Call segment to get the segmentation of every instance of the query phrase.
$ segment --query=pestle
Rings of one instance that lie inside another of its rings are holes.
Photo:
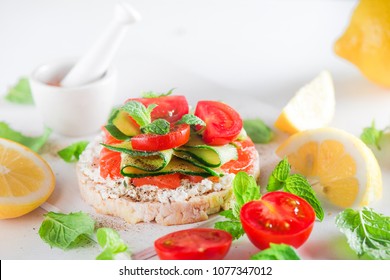
[[[61,81],[60,85],[64,87],[71,87],[84,85],[99,79],[103,76],[108,69],[115,54],[129,26],[139,21],[141,18],[140,14],[127,3],[123,2],[119,2],[116,6],[113,20],[110,23],[100,37],[92,47],[70,70]]]

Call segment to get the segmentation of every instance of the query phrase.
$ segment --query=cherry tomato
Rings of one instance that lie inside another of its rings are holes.
[[[193,228],[174,232],[166,235],[156,240],[154,244],[155,249],[160,259],[165,260],[216,260],[223,259],[229,251],[232,241],[232,237],[228,232],[221,230],[209,228]]]
[[[290,245],[296,248],[300,247],[308,238],[312,230],[315,219],[315,213],[310,204],[303,199],[290,193],[279,191],[266,193],[260,200],[251,201],[247,203],[241,208],[240,217],[242,224],[244,230],[248,236],[249,240],[257,247],[262,250],[268,248],[270,243],[282,244],[281,243]]]
[[[205,121],[206,125],[205,129],[203,133],[203,139],[207,144],[212,145],[223,145],[227,144],[237,138],[242,129],[243,125],[242,120],[239,114],[231,107],[223,103],[216,101],[198,101],[195,111],[195,115]]]
[[[159,106],[154,108],[151,114],[152,121],[161,118],[173,123],[181,119],[183,115],[188,114],[189,110],[188,103],[185,96],[179,95],[173,95],[169,96],[165,96],[153,98],[133,98],[126,101],[131,101],[131,100],[140,102],[147,107],[151,104],[155,104]]]
[[[160,151],[177,147],[183,145],[188,142],[190,135],[190,126],[187,124],[180,124],[172,127],[169,133],[164,135],[152,134],[140,134],[135,136],[131,138],[131,143],[134,150],[145,151]]]
[[[255,154],[257,153],[256,147],[250,138],[248,138],[242,141],[233,141],[233,143],[237,148],[238,156],[237,160],[232,160],[222,165],[221,169],[227,173],[232,173],[236,174],[240,171],[244,171],[248,173],[252,174],[255,168],[254,163],[256,160]]]
[[[151,185],[156,186],[160,188],[176,189],[177,188],[181,185],[181,175],[178,173],[174,173],[176,174],[171,174],[155,176],[151,176],[139,178],[133,178],[131,181],[132,184],[137,187],[140,187],[144,185]]]

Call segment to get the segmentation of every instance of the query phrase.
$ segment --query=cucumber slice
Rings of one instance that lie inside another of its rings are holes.
[[[132,149],[130,141],[112,145],[102,144],[102,145],[107,148],[114,151],[121,152],[122,161],[121,164],[121,168],[130,167],[144,171],[151,172],[156,172],[161,170],[167,166],[171,160],[173,152],[172,149],[156,152],[150,152],[136,151]]]
[[[182,146],[174,149],[174,154],[180,157],[178,153],[184,153],[191,157],[187,159],[190,161],[196,161],[206,166],[216,168],[231,160],[237,160],[238,156],[237,149],[234,145],[230,144],[225,145],[221,146],[211,146],[207,145],[202,141],[200,137],[196,136],[192,136],[189,142]]]
[[[163,169],[159,171],[155,172],[149,172],[142,170],[129,166],[122,166],[121,173],[125,176],[133,178],[136,178],[148,176],[155,176],[168,174],[179,173],[190,175],[206,177],[213,176],[219,176],[221,175],[214,171],[209,168],[202,168],[198,167],[187,161],[176,157],[172,157],[172,158],[168,165]]]
[[[139,127],[136,126],[129,118],[129,114],[125,112],[118,109],[113,113],[113,114],[111,118],[109,119],[108,124],[111,125],[115,126],[121,133],[127,136],[133,136],[137,135],[141,133]],[[111,134],[114,138],[116,136],[112,134]],[[122,139],[117,138],[117,139],[122,140]],[[111,133],[109,129],[108,131]]]

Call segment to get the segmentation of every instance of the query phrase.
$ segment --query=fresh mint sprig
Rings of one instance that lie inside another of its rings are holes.
[[[136,101],[130,101],[126,103],[120,108],[120,109],[128,113],[136,122],[140,127],[143,127],[151,123],[151,113],[153,109],[158,105],[154,104],[151,104],[147,107],[140,102]]]
[[[83,246],[91,242],[91,237],[93,234],[95,225],[95,221],[87,214],[80,212],[67,214],[59,213],[49,212],[44,215],[44,220],[41,225],[38,233],[42,240],[49,244],[52,247],[57,247],[64,250]]]
[[[11,140],[19,143],[31,149],[36,152],[39,152],[43,146],[47,141],[52,131],[48,128],[46,127],[42,135],[35,137],[33,137],[27,136],[11,128],[8,124],[4,122],[0,122],[0,138],[3,138]]]
[[[300,258],[294,249],[294,248],[288,245],[282,244],[278,244],[270,243],[270,248],[263,250],[256,254],[252,256],[251,255],[251,260],[300,260]]]
[[[307,201],[313,208],[316,214],[316,216],[321,222],[324,217],[324,211],[319,200],[316,195],[310,184],[305,177],[299,174],[290,174],[291,170],[291,166],[288,162],[287,158],[285,158],[279,162],[273,171],[269,179],[267,187],[267,191],[274,191],[283,189],[285,191],[296,195],[301,197]]]
[[[127,253],[128,247],[124,241],[121,238],[118,232],[111,228],[99,228],[96,233],[96,236],[98,243],[103,250],[96,258],[98,260],[114,260],[116,255],[120,253]]]
[[[375,121],[372,121],[371,127],[368,127],[364,128],[362,134],[361,133],[360,138],[365,144],[369,145],[374,146],[379,150],[381,150],[381,148],[379,144],[381,139],[382,138],[385,131],[386,130],[381,130],[377,129],[375,125]]]
[[[336,225],[342,233],[344,233],[351,248],[360,256],[366,253],[370,257],[377,259],[390,259],[390,217],[375,212],[372,209],[365,207],[361,210],[347,209],[336,215]]]
[[[142,127],[141,128],[141,132],[144,133],[149,133],[163,135],[169,133],[170,129],[170,123],[164,119],[158,119]]]
[[[143,98],[157,98],[171,95],[175,89],[176,88],[172,88],[172,89],[165,93],[157,93],[152,91],[146,92],[145,92],[141,94]]]
[[[218,229],[224,230],[228,232],[232,235],[234,239],[238,239],[245,234],[240,219],[240,211],[242,206],[246,203],[250,201],[255,200],[260,198],[260,188],[257,184],[255,179],[251,176],[246,173],[241,171],[237,173],[233,181],[233,192],[235,196],[236,200],[233,209],[225,210],[219,214],[223,216],[228,220],[216,222],[214,227]]]
[[[257,118],[258,119],[247,119],[243,120],[243,126],[247,134],[252,140],[254,143],[263,144],[268,143],[272,140],[273,136],[273,132],[270,127],[267,126],[262,120]]]
[[[192,114],[184,114],[181,119],[177,122],[177,124],[181,124],[183,123],[191,125],[199,125],[204,126],[206,125],[204,121],[198,117]]]
[[[28,78],[24,77],[20,78],[16,85],[15,85],[9,89],[8,93],[5,95],[5,99],[10,102],[21,104],[34,104],[34,103],[29,82]]]
[[[78,141],[64,148],[57,152],[57,153],[64,161],[69,163],[76,162],[78,161],[80,156],[85,149],[89,143],[89,141]]]

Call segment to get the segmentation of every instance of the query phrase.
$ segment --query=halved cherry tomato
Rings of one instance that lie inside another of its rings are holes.
[[[237,147],[238,156],[237,160],[232,160],[222,165],[221,169],[227,173],[232,173],[236,174],[240,171],[244,171],[248,173],[253,174],[254,169],[256,168],[254,165],[255,159],[256,161],[255,155],[257,152],[256,148],[254,144],[250,138],[240,141],[236,141],[231,142]]]
[[[229,251],[232,241],[232,237],[228,232],[221,230],[209,228],[193,228],[174,232],[166,235],[156,240],[154,244],[155,249],[160,259],[165,260],[216,260],[223,259]]]
[[[282,243],[290,245],[296,248],[300,247],[308,238],[312,230],[315,219],[315,213],[310,204],[303,199],[290,193],[279,191],[266,193],[260,200],[251,201],[243,205],[240,212],[240,217],[243,228],[251,242],[257,247],[262,250],[268,248],[271,243],[281,244]]]
[[[223,145],[227,144],[237,138],[242,129],[243,125],[242,120],[239,114],[231,107],[223,103],[216,101],[199,101],[196,106],[195,115],[203,120],[207,124],[203,133],[203,139],[207,144],[212,145]]]
[[[170,174],[155,176],[150,176],[138,178],[134,178],[130,181],[134,186],[139,187],[146,185],[151,185],[156,186],[160,188],[174,189],[178,188],[181,184],[181,176],[178,172],[174,174]]]
[[[177,147],[183,145],[188,142],[190,135],[190,126],[187,124],[180,124],[172,127],[170,133],[162,135],[156,134],[140,134],[135,136],[131,138],[131,143],[134,150],[145,151],[160,151]]]
[[[153,98],[133,98],[126,101],[136,101],[140,102],[147,107],[151,104],[155,104],[159,106],[154,108],[151,114],[152,121],[161,118],[166,120],[171,123],[174,123],[182,118],[183,115],[188,114],[189,110],[188,103],[185,96],[179,95],[172,95],[170,96],[165,96]]]

